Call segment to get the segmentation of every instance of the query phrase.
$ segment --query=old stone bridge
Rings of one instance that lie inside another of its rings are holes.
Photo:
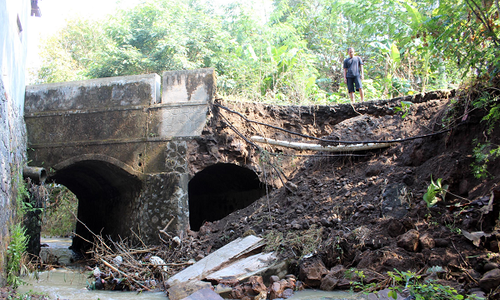
[[[29,86],[26,91],[25,118],[28,134],[28,157],[30,166],[42,167],[50,172],[48,180],[68,187],[78,198],[78,219],[73,247],[78,249],[85,245],[84,239],[93,240],[91,232],[116,239],[139,237],[145,243],[159,243],[159,231],[165,229],[172,235],[181,235],[188,227],[196,231],[204,221],[219,219],[231,212],[247,205],[262,195],[262,186],[255,172],[234,164],[216,163],[195,174],[189,172],[188,161],[190,140],[202,134],[212,107],[216,80],[212,68],[190,71],[165,72],[161,78],[156,74],[107,78],[83,81]]]

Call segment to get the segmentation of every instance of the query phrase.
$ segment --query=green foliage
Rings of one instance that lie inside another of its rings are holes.
[[[394,110],[396,113],[401,112],[402,112],[402,116],[403,120],[408,114],[410,109],[410,106],[414,103],[406,101],[401,101],[401,107],[395,107]]]
[[[483,118],[482,120],[488,122],[488,127],[487,134],[491,134],[494,128],[498,123],[500,119],[500,103],[499,101],[500,97],[496,88],[489,86],[484,87],[481,85],[477,88],[481,89],[480,95],[474,100],[473,105],[475,108],[484,109],[488,112]]]
[[[78,201],[75,195],[68,189],[61,185],[51,184],[46,186],[48,195],[50,195],[46,202],[46,207],[44,211],[42,225],[42,236],[55,236],[62,237],[71,236],[75,229],[76,224],[76,220],[75,216],[77,211]]]
[[[34,299],[43,300],[48,300],[51,298],[44,292],[36,292],[29,290],[31,291],[22,294],[10,295],[8,299],[11,300],[30,300]]]
[[[362,291],[367,294],[373,289],[377,286],[375,282],[368,284],[367,285],[364,281],[366,277],[364,273],[364,271],[351,268],[351,269],[345,271],[345,277],[352,280],[355,279],[359,279],[359,281],[351,281],[350,283],[353,289],[358,291]]]
[[[28,242],[25,230],[22,225],[18,223],[11,226],[10,231],[10,242],[7,248],[7,283],[15,288],[19,286],[22,282],[19,276],[22,268],[22,264]]]
[[[349,102],[343,79],[343,59],[347,56],[346,49],[351,45],[365,62],[365,97],[371,99],[408,95],[431,89],[449,88],[459,83],[460,75],[488,74],[493,76],[498,73],[498,22],[494,17],[497,12],[494,5],[488,4],[483,14],[479,0],[443,1],[438,2],[401,0],[351,1],[321,0],[281,0],[271,2],[265,1],[256,3],[236,0],[222,7],[212,6],[211,2],[172,0],[148,0],[127,11],[121,10],[103,20],[72,20],[55,36],[47,40],[42,54],[43,62],[38,78],[40,83],[148,73],[161,74],[165,71],[211,67],[216,70],[219,95],[227,98],[290,104],[324,104]],[[492,118],[497,115],[497,108],[492,111]],[[263,6],[266,6],[266,15],[262,17]]]
[[[38,78],[35,83],[41,83],[71,81],[89,79],[87,73],[94,60],[98,59],[99,54],[108,43],[106,36],[104,34],[104,22],[98,21],[79,19],[69,20],[66,26],[56,34],[43,42],[41,49],[40,56],[42,59],[42,66],[38,73]]]
[[[17,187],[15,205],[16,203],[14,223],[10,225],[10,240],[7,249],[7,266],[6,270],[7,274],[7,283],[15,288],[23,283],[19,276],[21,275],[22,271],[25,271],[24,262],[28,242],[28,238],[26,234],[26,230],[22,224],[26,213],[33,210],[33,207],[27,199],[29,199],[30,195],[28,191],[27,184],[22,178],[20,174],[18,179],[15,183]]]
[[[471,71],[477,72],[480,78],[484,75],[490,78],[494,78],[499,72],[500,61],[497,54],[500,46],[499,39],[498,12],[498,6],[494,6],[494,2],[484,2],[477,0],[466,0],[456,1],[446,0],[439,2],[439,6],[433,10],[431,19],[425,25],[432,34],[436,46],[445,54],[449,57],[455,58],[456,63],[462,70],[462,76],[469,75]]]
[[[21,178],[20,174],[19,177],[16,183],[17,187],[16,200],[16,212],[17,218],[18,220],[22,220],[25,214],[28,210],[32,208],[29,202],[30,201],[24,201],[30,197],[30,196],[28,191],[26,182]]]
[[[454,224],[446,224],[446,226],[451,232],[456,234],[461,235],[462,232],[460,228],[454,226]]]
[[[500,146],[491,144],[490,142],[480,143],[476,140],[473,141],[476,145],[473,150],[474,161],[471,165],[472,171],[475,177],[479,179],[487,178],[489,174],[487,170],[489,163],[497,159],[500,155]]]
[[[423,199],[427,204],[428,207],[431,207],[435,205],[439,200],[443,200],[445,197],[448,188],[448,184],[443,186],[441,182],[443,178],[438,178],[436,182],[433,181],[432,176],[431,177],[431,182],[427,189],[427,192],[423,195]]]
[[[391,278],[394,286],[390,287],[391,290],[387,296],[397,299],[398,292],[405,290],[415,297],[418,300],[441,300],[448,299],[453,300],[474,299],[478,298],[474,295],[469,295],[465,297],[457,292],[457,290],[451,287],[442,285],[434,281],[422,281],[420,275],[416,275],[416,273],[411,271],[403,272],[396,270],[393,272],[388,272],[388,274]]]

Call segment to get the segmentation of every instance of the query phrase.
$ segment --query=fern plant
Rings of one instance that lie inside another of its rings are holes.
[[[487,178],[489,174],[487,170],[488,163],[500,157],[500,146],[493,145],[489,142],[484,143],[480,143],[475,140],[476,145],[473,151],[474,162],[471,165],[472,171],[474,176],[479,179],[483,179]]]

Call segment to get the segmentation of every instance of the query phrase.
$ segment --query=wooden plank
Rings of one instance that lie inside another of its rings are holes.
[[[273,251],[270,253],[259,253],[241,260],[239,260],[228,266],[218,271],[211,274],[206,277],[207,280],[214,280],[219,281],[223,279],[237,279],[241,281],[247,278],[263,271],[270,267],[276,260],[276,256]]]
[[[192,281],[176,284],[169,288],[167,292],[168,294],[168,299],[173,300],[180,300],[185,298],[195,293],[200,290],[205,289],[212,289],[212,283],[194,280]]]
[[[243,238],[239,238],[228,244],[202,259],[193,265],[176,274],[167,280],[167,284],[170,286],[176,282],[186,282],[195,279],[199,280],[203,279],[208,275],[233,262],[237,259],[263,245],[261,238],[251,235]]]
[[[224,300],[223,298],[211,289],[203,289],[194,293],[187,297],[182,299],[183,300]]]

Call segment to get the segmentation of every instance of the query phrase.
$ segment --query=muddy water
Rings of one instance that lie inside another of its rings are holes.
[[[122,299],[145,299],[143,300],[168,299],[162,291],[157,293],[147,292],[143,293],[114,291],[100,291],[90,290],[86,289],[88,272],[83,273],[77,269],[65,269],[61,268],[55,270],[39,273],[38,279],[32,277],[23,279],[30,285],[19,286],[18,290],[22,293],[32,290],[33,291],[45,293],[52,299],[90,300],[99,299],[103,300]]]
[[[168,300],[165,293],[161,292],[144,292],[139,294],[135,292],[107,291],[93,291],[86,289],[87,281],[87,274],[83,274],[75,269],[59,269],[40,273],[38,279],[33,278],[23,279],[30,284],[19,287],[19,292],[23,293],[31,290],[38,292],[42,292],[48,295],[52,299],[90,300],[109,300],[132,299],[155,300],[157,299]],[[310,290],[303,290],[295,293],[289,300],[319,300],[342,299],[362,299],[353,294],[342,292],[330,292]]]
[[[49,246],[42,248],[40,255],[43,261],[55,263],[54,261],[69,266],[66,268],[61,268],[50,271],[38,273],[36,277],[32,275],[22,279],[28,284],[19,287],[19,292],[24,293],[30,291],[41,292],[46,294],[52,299],[88,300],[141,299],[146,300],[167,299],[165,292],[144,292],[139,294],[135,292],[104,291],[89,290],[85,287],[89,284],[88,279],[88,271],[83,271],[76,266],[72,266],[74,258],[72,251],[67,248],[71,245],[71,239],[42,239],[42,244],[44,243]],[[310,290],[296,292],[289,300],[319,300],[342,299],[364,299],[359,295],[344,292],[329,292]]]
[[[301,291],[298,291],[291,297],[286,300],[323,300],[344,299],[356,299],[363,300],[365,299],[358,294],[356,294],[345,292],[331,292],[312,290],[305,290]]]
[[[71,239],[49,239],[43,238],[40,243],[47,245],[40,250],[40,257],[44,263],[62,265],[67,267],[39,273],[22,278],[28,284],[18,287],[20,293],[31,291],[46,293],[51,299],[91,300],[134,299],[154,300],[159,299],[168,299],[163,292],[154,293],[148,292],[139,294],[135,292],[105,291],[88,290],[86,287],[91,282],[88,282],[88,271],[83,271],[78,265],[74,265],[75,255],[69,248],[71,244]]]

